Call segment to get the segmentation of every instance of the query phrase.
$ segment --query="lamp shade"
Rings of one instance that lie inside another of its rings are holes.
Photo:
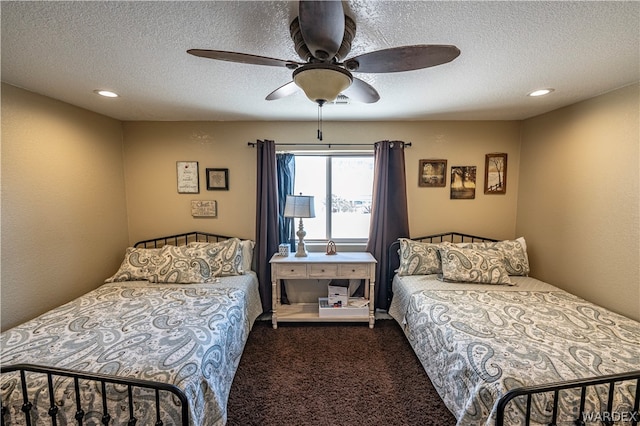
[[[293,195],[287,195],[285,204],[284,215],[285,217],[302,218],[315,218],[314,198],[313,196]]]
[[[337,66],[328,64],[321,63],[319,64],[311,64],[305,65],[295,70],[293,74],[293,79],[296,85],[300,87],[308,98],[313,101],[320,104],[334,101],[340,93],[349,87],[352,83],[352,77],[350,72]]]

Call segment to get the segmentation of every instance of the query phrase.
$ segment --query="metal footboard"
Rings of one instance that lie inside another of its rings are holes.
[[[496,426],[505,426],[505,410],[509,403],[516,398],[521,397],[526,398],[525,411],[525,426],[530,424],[531,407],[533,394],[552,393],[553,397],[551,404],[552,408],[550,426],[556,426],[559,406],[559,396],[561,391],[580,389],[579,409],[574,424],[578,426],[583,426],[587,423],[599,423],[609,426],[619,423],[629,424],[637,426],[640,421],[640,414],[639,410],[640,402],[640,370],[631,372],[570,381],[544,385],[540,385],[517,388],[506,393],[498,402],[497,409]],[[634,406],[632,412],[616,412],[613,403],[616,384],[635,380]],[[598,385],[608,385],[607,411],[598,413],[585,413],[585,403],[587,388]]]
[[[26,372],[46,375],[49,399],[49,405],[47,413],[50,417],[52,426],[58,425],[57,415],[59,408],[55,401],[54,388],[54,381],[56,377],[64,377],[73,379],[74,384],[75,410],[74,417],[78,426],[82,426],[86,414],[83,408],[80,387],[80,381],[88,381],[99,384],[103,409],[101,422],[105,425],[109,424],[113,416],[109,411],[107,403],[107,384],[126,386],[128,403],[129,416],[128,425],[133,426],[139,421],[134,415],[134,401],[133,388],[140,388],[149,389],[155,392],[155,426],[163,426],[168,419],[161,419],[160,392],[169,392],[180,401],[181,417],[178,424],[185,426],[189,425],[189,417],[188,402],[184,393],[174,385],[163,383],[137,379],[120,377],[101,374],[90,374],[59,368],[51,368],[28,364],[18,364],[11,366],[4,366],[0,368],[2,374],[13,372],[18,372],[20,376],[20,383],[22,398],[22,405],[21,410],[24,414],[24,424],[28,426],[32,425],[31,413],[33,406],[33,399],[36,395],[29,395]],[[1,425],[5,426],[5,417],[7,413],[7,402],[3,398],[1,406]],[[177,419],[170,419],[169,424],[176,424]]]

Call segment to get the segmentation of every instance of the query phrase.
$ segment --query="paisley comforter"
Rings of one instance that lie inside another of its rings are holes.
[[[219,282],[207,284],[151,284],[147,282],[123,282],[108,284],[0,335],[0,361],[4,365],[26,363],[121,376],[174,384],[185,393],[189,401],[190,425],[223,425],[226,421],[226,405],[232,382],[246,341],[254,321],[262,311],[255,273],[221,278]],[[15,372],[3,376],[0,383],[3,407],[7,408],[6,424],[24,424],[24,417],[20,410],[23,401]],[[34,405],[31,415],[36,424],[51,424],[48,415],[49,397],[44,376],[28,373],[31,377],[30,392]],[[57,416],[58,424],[73,424],[75,395],[70,379],[58,379],[54,391],[56,404],[60,409]],[[100,424],[103,410],[99,387],[85,383],[82,398],[86,407],[85,424]],[[126,390],[116,387],[107,392],[109,409],[113,424],[126,424],[128,414]],[[153,394],[137,388],[141,396],[136,401],[136,415],[139,424],[154,424]],[[166,400],[162,404],[165,424],[178,424],[180,409],[168,394],[161,393]]]
[[[401,324],[410,343],[444,402],[457,419],[460,426],[494,425],[497,402],[508,390],[523,386],[536,385],[638,370],[640,366],[640,324],[570,294],[531,278],[515,277],[516,287],[439,282],[432,276],[394,278],[394,298],[389,313]],[[616,395],[615,412],[630,413],[633,406],[631,383],[625,382]],[[597,415],[605,411],[606,388],[592,391],[588,396],[585,412]],[[549,424],[550,413],[547,400],[543,396],[533,401],[532,424]],[[505,413],[508,425],[525,424],[521,402],[509,405]],[[558,425],[572,425],[577,416],[576,404],[562,404]],[[560,397],[565,400],[575,397],[569,392],[563,392]]]

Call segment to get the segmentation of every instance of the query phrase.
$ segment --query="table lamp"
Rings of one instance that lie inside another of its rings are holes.
[[[314,201],[314,196],[305,196],[301,195],[287,195],[285,204],[284,217],[295,218],[300,218],[298,230],[296,234],[299,239],[296,252],[295,257],[307,257],[307,253],[304,241],[304,237],[306,236],[306,232],[304,231],[302,218],[315,218]]]

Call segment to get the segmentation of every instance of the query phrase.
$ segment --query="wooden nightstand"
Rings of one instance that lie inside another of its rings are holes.
[[[375,309],[374,305],[376,260],[369,252],[345,252],[334,255],[327,255],[323,253],[311,253],[306,257],[296,257],[292,254],[287,257],[280,256],[276,254],[271,259],[272,303],[272,319],[273,329],[277,328],[278,321],[313,321],[317,322],[332,321],[352,321],[369,322],[369,327],[373,329],[375,321]],[[318,303],[299,303],[287,305],[281,305],[281,293],[279,283],[281,279],[365,279],[364,297],[369,300],[369,310],[368,315],[324,318],[320,318]]]

